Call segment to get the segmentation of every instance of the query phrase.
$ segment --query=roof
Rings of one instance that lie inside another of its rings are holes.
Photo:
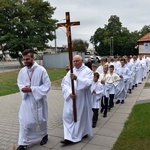
[[[150,32],[144,36],[137,41],[138,42],[146,42],[150,41]]]

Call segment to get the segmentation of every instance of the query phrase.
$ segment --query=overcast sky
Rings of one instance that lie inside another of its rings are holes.
[[[99,27],[103,28],[105,24],[108,24],[108,19],[109,19],[111,15],[116,15],[119,17],[123,27],[127,27],[130,31],[141,30],[144,25],[150,25],[150,0],[48,0],[50,3],[52,7],[56,7],[56,9],[53,16],[54,19],[61,20],[61,22],[65,22],[65,12],[70,12],[70,20],[73,21],[80,21],[80,26],[75,26],[71,27],[72,37],[72,39],[81,39],[86,41],[89,42],[90,38]],[[64,27],[59,27],[56,32],[57,38],[57,46],[67,45],[66,30]],[[54,41],[53,41],[49,43],[51,46],[55,46]],[[89,47],[89,49],[93,47],[91,43]]]

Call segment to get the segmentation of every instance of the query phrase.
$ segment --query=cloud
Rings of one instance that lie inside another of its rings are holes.
[[[71,27],[72,33],[72,39],[76,38],[80,38],[89,42],[90,38],[99,27],[103,28],[105,24],[108,24],[108,19],[109,19],[111,15],[116,15],[119,17],[123,27],[127,27],[130,31],[141,30],[144,25],[149,25],[150,15],[150,10],[149,8],[150,4],[150,0],[144,0],[140,1],[136,0],[124,0],[126,1],[120,0],[89,0],[84,1],[82,0],[49,0],[50,3],[52,7],[56,7],[55,14],[54,12],[53,18],[60,20],[65,19],[65,12],[70,12],[70,20],[73,21],[80,21],[81,26],[75,26]],[[65,28],[61,28],[56,31],[57,33],[57,42],[58,46],[66,45],[67,43],[66,33]]]

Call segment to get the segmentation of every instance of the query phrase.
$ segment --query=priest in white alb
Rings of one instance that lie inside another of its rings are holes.
[[[69,144],[79,142],[83,139],[81,138],[87,137],[87,135],[91,135],[92,137],[92,104],[90,91],[90,87],[92,83],[93,79],[93,72],[86,66],[83,63],[82,57],[79,55],[75,55],[73,58],[73,65],[74,63],[73,74],[69,71],[66,75],[64,80],[63,81],[62,85],[62,89],[64,100],[63,119],[64,135],[64,139],[60,142],[64,144]],[[76,100],[77,122],[74,122],[73,107],[73,101],[74,97]],[[74,80],[75,96],[73,93],[72,95],[71,83],[71,79]]]
[[[46,144],[48,140],[47,127],[48,112],[47,99],[46,95],[50,89],[51,83],[48,75],[45,69],[34,61],[34,55],[33,51],[29,49],[30,50],[26,50],[22,53],[25,66],[20,70],[17,81],[22,97],[22,100],[19,113],[19,120],[20,128],[18,144],[20,146],[16,149],[19,150],[25,150],[27,146],[35,142],[40,141],[40,145],[42,145]]]

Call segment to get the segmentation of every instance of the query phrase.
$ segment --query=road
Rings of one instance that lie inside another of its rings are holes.
[[[21,67],[20,68],[20,63],[17,61],[0,61],[0,73],[5,72],[16,70],[20,69]],[[35,61],[39,64],[43,63],[39,60],[37,60]]]
[[[14,70],[20,69],[20,65],[18,61],[0,61],[0,72],[6,72]]]

